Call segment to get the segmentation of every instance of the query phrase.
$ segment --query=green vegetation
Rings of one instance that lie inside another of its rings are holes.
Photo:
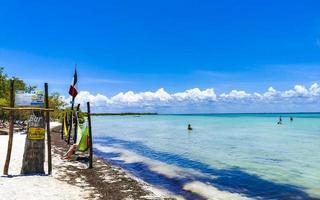
[[[60,94],[56,92],[53,92],[49,97],[49,107],[55,109],[55,111],[50,114],[51,118],[54,119],[58,120],[62,120],[63,116],[63,110],[62,110],[66,105],[66,103],[60,99]]]
[[[0,107],[7,106],[9,106],[10,99],[10,80],[5,72],[3,67],[0,67]],[[26,90],[27,88],[27,87],[23,80],[20,79],[16,77],[11,78],[14,79],[15,83],[15,89],[18,90]],[[8,119],[8,113],[1,110],[0,113],[0,119]],[[15,114],[15,119],[24,119],[26,118],[25,114],[18,113],[20,114]]]
[[[10,80],[4,70],[4,67],[0,67],[0,107],[9,106],[10,98]],[[55,92],[53,92],[49,97],[49,107],[55,109],[55,111],[51,113],[51,119],[61,119],[63,115],[62,116],[63,112],[62,109],[66,106],[65,102],[61,100],[60,95],[59,93]],[[27,85],[24,81],[16,77],[11,78],[15,80],[14,84],[15,90],[22,90],[28,93],[35,91],[37,89],[36,86]],[[14,117],[17,119],[26,120],[28,117],[28,115],[24,113],[16,113]],[[1,110],[0,111],[0,119],[8,119],[8,113]]]
[[[4,68],[2,67],[0,67],[0,106],[7,106],[9,105],[10,91],[10,80],[7,75],[7,74],[4,73]],[[20,78],[13,77],[12,79],[16,80],[15,81],[15,89],[18,90],[26,90],[27,88],[30,89],[28,90],[33,89],[34,91],[35,87],[31,87],[31,88],[27,87],[23,80],[18,79]]]

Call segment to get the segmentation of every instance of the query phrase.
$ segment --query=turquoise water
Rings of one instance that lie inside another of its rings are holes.
[[[219,195],[228,199],[230,194],[239,199],[246,197],[256,199],[320,199],[320,114],[282,114],[284,125],[275,125],[280,114],[217,114],[215,115],[161,115],[136,117],[132,116],[93,116],[93,128],[95,152],[106,159],[125,168],[146,181],[168,190],[187,199],[208,198],[212,195]],[[193,131],[186,131],[189,123],[193,126]],[[294,116],[294,121],[290,122],[288,116]]]

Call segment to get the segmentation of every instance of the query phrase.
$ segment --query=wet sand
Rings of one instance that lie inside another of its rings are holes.
[[[91,190],[90,194],[90,198],[101,199],[117,200],[124,199],[177,199],[170,196],[173,196],[163,189],[156,188],[138,179],[119,167],[111,165],[106,161],[100,158],[94,156],[93,164],[94,168],[89,170],[87,167],[87,163],[83,163],[75,160],[78,156],[83,157],[78,153],[69,160],[71,161],[61,160],[62,164],[53,167],[60,168],[59,171],[64,171],[64,173],[57,177],[60,181],[65,181],[70,184],[79,186],[87,190]],[[62,158],[63,154],[69,149],[68,145],[60,137],[60,127],[55,127],[52,132],[52,136],[53,154],[60,156]]]

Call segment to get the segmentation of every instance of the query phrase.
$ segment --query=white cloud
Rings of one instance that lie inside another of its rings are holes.
[[[308,90],[305,86],[299,85],[295,85],[294,89],[289,90],[282,93],[282,96],[285,97],[311,97],[316,95],[319,91],[319,86],[317,84],[313,84],[310,88],[310,90]]]
[[[261,93],[254,92],[253,95],[255,97],[259,99],[263,99],[263,95],[259,94]]]
[[[75,103],[77,104],[80,103],[81,105],[85,105],[88,102],[90,102],[92,106],[106,106],[106,105],[111,103],[111,101],[105,96],[101,94],[93,95],[89,93],[91,92],[85,91],[80,91],[77,96],[76,99]],[[67,98],[67,100],[64,96],[63,99],[65,99],[66,104],[67,103],[71,102],[71,97]]]
[[[172,99],[171,95],[164,90],[164,88],[162,88],[158,89],[156,92],[152,93],[154,92],[147,92],[141,93],[142,98],[149,101],[159,101],[166,102],[171,100]]]
[[[126,103],[129,104],[133,103],[137,103],[143,100],[144,99],[140,96],[142,95],[136,94],[132,91],[129,91],[125,93],[121,92],[113,97],[111,99],[112,102]]]
[[[276,96],[280,93],[272,87],[269,87],[267,91],[268,92],[266,92],[262,95],[267,98],[271,98]]]
[[[311,95],[314,96],[319,96],[320,94],[320,86],[316,83],[315,83],[311,85],[309,89]]]
[[[155,92],[148,92],[134,93],[133,91],[129,91],[125,93],[120,92],[120,93],[116,95],[111,98],[111,103],[120,104],[122,103],[127,104],[133,104],[151,102],[167,102],[171,100],[172,98],[170,94],[166,92],[162,87]]]
[[[218,98],[217,97],[213,88],[207,89],[202,91],[198,88],[192,88],[194,89],[190,89],[183,92],[173,94],[172,97],[176,99],[178,101],[189,101],[193,102],[210,101],[214,101]]]
[[[309,94],[309,92],[304,86],[300,85],[296,85],[294,88],[297,94],[297,95],[302,96],[308,96]]]
[[[289,91],[285,91],[282,95],[284,97],[294,97],[296,94],[297,93],[293,90],[287,90]]]
[[[171,109],[169,108],[188,110],[197,107],[207,108],[215,106],[220,106],[225,104],[226,106],[242,104],[246,106],[246,107],[260,104],[277,103],[286,102],[286,104],[295,103],[303,103],[318,102],[320,99],[320,87],[318,83],[314,83],[308,88],[302,85],[296,85],[291,89],[284,91],[279,91],[270,86],[265,93],[261,93],[255,92],[251,93],[241,90],[232,90],[228,93],[223,93],[218,96],[213,88],[202,90],[198,88],[189,89],[182,92],[172,93],[168,93],[163,87],[154,92],[150,91],[136,93],[132,91],[125,92],[121,92],[111,97],[109,97],[99,94],[94,95],[87,91],[80,91],[76,99],[76,103],[79,103],[84,106],[88,101],[92,103],[92,107],[107,107],[110,111],[114,108],[122,108],[125,110],[129,110],[132,108],[154,110],[165,108]],[[69,104],[71,98],[60,97]]]
[[[220,97],[225,98],[239,99],[246,98],[251,96],[251,94],[249,94],[244,91],[233,90],[228,94],[222,93],[220,96]]]

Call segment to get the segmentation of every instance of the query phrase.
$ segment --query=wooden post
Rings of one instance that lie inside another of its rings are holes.
[[[69,118],[70,121],[68,134],[67,143],[69,146],[70,142],[71,136],[73,124],[73,106],[70,114],[70,120]]]
[[[74,109],[74,105],[75,97],[72,97],[71,108],[72,111]]]
[[[50,119],[50,114],[47,110],[46,115],[46,120],[47,136],[47,142],[48,158],[48,174],[51,174],[52,170],[52,165],[51,148],[51,142]],[[49,102],[48,95],[49,97],[48,90],[48,83],[46,83],[44,84],[45,88],[45,108],[49,108]]]
[[[75,97],[72,97],[71,108],[71,112],[70,117],[71,115],[70,122],[70,127],[69,131],[68,136],[67,144],[70,144],[71,135],[72,131],[73,123],[73,118],[74,112],[73,114],[74,106]]]
[[[74,108],[75,96],[74,96],[70,93],[70,89],[69,92],[69,94],[72,95],[71,107],[71,111],[70,128],[68,138],[67,143],[70,144],[70,140],[73,124],[74,126],[73,121],[73,114],[74,114],[73,112]],[[74,87],[76,82],[78,81],[74,79],[77,78],[76,72],[77,64],[75,64],[75,73],[73,79],[74,77],[72,85]]]
[[[11,157],[12,146],[13,138],[13,132],[14,120],[13,111],[10,111],[9,114],[9,124],[10,122],[9,129],[9,137],[8,141],[7,152],[5,164],[4,169],[4,175],[8,175],[8,171]],[[14,107],[14,79],[10,80],[10,107]]]
[[[87,102],[87,112],[89,131],[89,168],[93,168],[93,149],[92,134],[91,119],[90,104],[90,102]]]
[[[78,104],[76,108],[76,112],[74,113],[75,119],[75,124],[74,135],[74,139],[73,137],[74,141],[74,144],[76,144],[77,140],[77,135],[78,129],[77,129],[79,121],[78,120],[78,116],[80,108],[80,104]]]

